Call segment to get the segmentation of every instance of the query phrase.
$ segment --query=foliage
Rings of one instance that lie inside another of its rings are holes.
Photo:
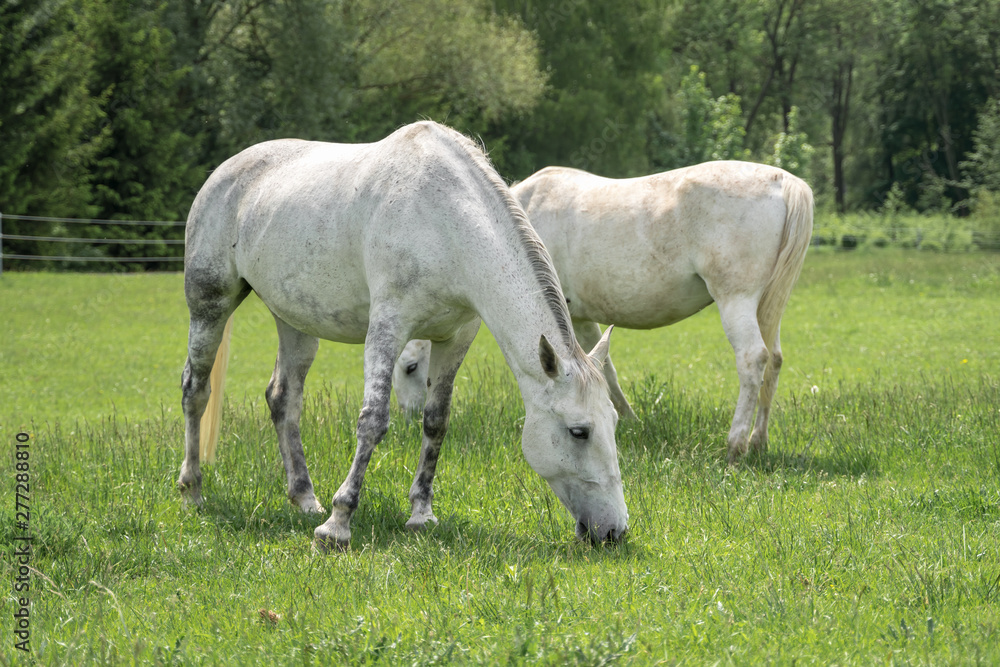
[[[94,212],[90,168],[97,152],[107,144],[107,136],[99,131],[97,123],[101,113],[98,100],[90,96],[87,83],[95,54],[78,31],[77,3],[55,3],[42,0],[0,4],[0,148],[0,212],[52,216],[89,216]],[[4,223],[4,233],[34,236],[52,233],[52,224],[28,224],[9,220]],[[31,255],[52,254],[45,245],[32,241],[8,242],[5,251]]]
[[[703,160],[732,157],[784,165],[811,183],[820,208],[846,213],[882,209],[890,196],[907,210],[981,215],[1000,188],[996,177],[997,105],[1000,84],[1000,2],[953,0],[657,0],[536,2],[532,0],[276,0],[16,0],[0,8],[0,211],[76,218],[182,218],[206,172],[251,143],[284,136],[351,142],[378,140],[401,125],[426,117],[482,138],[500,172],[511,181],[557,163],[616,177],[642,175]],[[5,253],[47,254],[52,245],[6,239]],[[7,234],[54,235],[54,226],[9,222]],[[146,241],[165,233],[163,227],[126,232]],[[151,250],[137,246],[117,248],[130,255]]]
[[[658,167],[667,169],[690,165],[712,160],[745,159],[749,157],[749,151],[744,147],[746,134],[743,126],[740,96],[730,94],[715,98],[706,85],[705,73],[700,71],[697,66],[692,66],[689,73],[682,79],[676,97],[678,131],[674,134],[660,128],[660,155],[654,164]],[[668,120],[654,125],[658,128],[671,124]]]
[[[199,186],[204,175],[197,165],[194,141],[179,129],[182,112],[174,103],[179,81],[186,73],[182,70],[174,70],[172,62],[172,35],[159,25],[162,19],[162,8],[124,0],[109,0],[94,6],[83,28],[88,41],[96,47],[91,86],[92,96],[101,100],[102,130],[110,140],[95,156],[93,171],[94,202],[98,219],[183,220],[192,194]]]
[[[990,99],[982,109],[974,135],[974,148],[962,166],[969,188],[974,191],[983,191],[1000,194],[1000,97]]]
[[[819,213],[814,222],[813,244],[819,246],[830,246],[851,249],[867,246],[883,248],[891,247],[943,252],[967,252],[973,250],[995,250],[1000,244],[1000,229],[996,225],[995,213],[991,216],[984,214],[961,218],[955,218],[944,212],[928,213],[917,213],[912,211],[877,213],[864,212],[839,215]]]
[[[998,426],[1000,339],[995,323],[1000,275],[994,255],[862,250],[854,253],[810,252],[783,322],[784,369],[772,421],[772,452],[730,469],[722,459],[737,384],[730,350],[713,309],[658,332],[615,330],[611,350],[641,422],[618,424],[618,440],[632,532],[623,545],[591,547],[573,539],[571,523],[545,484],[525,465],[517,442],[523,413],[514,380],[484,329],[459,377],[452,420],[434,489],[439,525],[424,535],[406,533],[406,493],[419,452],[420,425],[395,418],[369,467],[350,552],[326,557],[311,553],[309,542],[318,519],[299,516],[287,504],[272,424],[261,395],[274,355],[273,321],[258,301],[238,310],[219,463],[205,470],[206,508],[183,511],[174,488],[182,439],[177,382],[186,332],[180,275],[121,276],[13,274],[0,281],[8,316],[0,322],[0,358],[13,372],[0,413],[7,434],[21,428],[31,432],[32,656],[39,664],[246,664],[265,660],[270,664],[627,664],[732,662],[742,664],[996,663],[998,655],[996,522],[1000,519]],[[320,495],[328,499],[348,470],[360,401],[361,348],[329,345],[322,348],[309,382],[301,428]],[[11,520],[0,527],[6,545],[19,533]],[[13,484],[0,490],[0,501],[13,508]],[[3,643],[0,660],[16,661],[11,641]],[[0,569],[11,582],[13,560],[3,559]],[[0,609],[10,619],[14,602],[7,594]]]
[[[493,5],[500,13],[516,17],[537,36],[540,52],[540,66],[549,83],[545,93],[529,114],[511,117],[491,128],[484,136],[499,170],[513,179],[522,179],[544,166],[563,165],[584,169],[613,177],[634,176],[649,172],[646,143],[645,111],[659,102],[663,89],[658,69],[666,25],[673,11],[665,0],[630,0],[614,3],[580,0],[544,4],[527,0],[494,0]]]
[[[545,76],[538,68],[538,47],[535,39],[515,18],[503,18],[489,13],[485,2],[470,2],[466,0],[434,0],[404,5],[392,0],[370,0],[361,4],[357,19],[365,35],[357,43],[357,58],[361,64],[358,85],[360,101],[356,122],[369,124],[368,135],[374,139],[386,134],[400,124],[423,115],[430,115],[468,131],[480,132],[504,117],[526,114],[535,106],[544,89]]]
[[[351,110],[358,73],[352,45],[356,30],[343,19],[338,3],[321,0],[283,0],[275,3],[249,2],[220,3],[218,10],[211,18],[204,39],[208,45],[197,73],[204,79],[211,97],[215,149],[210,160],[219,162],[252,144],[271,139],[290,137],[321,140],[351,140],[346,120]]]
[[[47,2],[43,0],[25,0],[17,3],[4,3],[0,11],[0,91],[0,144],[3,148],[0,164],[0,209],[10,213],[61,216],[90,212],[89,165],[106,138],[95,126],[100,114],[98,103],[89,93],[87,86],[94,56],[93,51],[77,30],[79,21],[77,4]]]
[[[890,161],[892,181],[902,184],[908,205],[934,209],[940,206],[939,190],[953,204],[964,200],[968,193],[961,186],[960,161],[972,149],[978,111],[997,90],[997,64],[1000,51],[995,32],[1000,10],[996,2],[968,3],[957,0],[931,0],[927,2],[909,2],[895,0],[880,3],[877,21],[886,28],[878,86],[886,92],[877,110],[885,129],[882,138],[886,159]]]
[[[973,211],[970,218],[974,225],[974,237],[976,245],[984,249],[1000,250],[1000,192],[981,188],[976,191]]]
[[[807,175],[814,150],[808,142],[808,136],[799,130],[799,109],[793,106],[788,116],[788,129],[778,133],[774,141],[772,153],[765,158],[766,162],[802,177]]]

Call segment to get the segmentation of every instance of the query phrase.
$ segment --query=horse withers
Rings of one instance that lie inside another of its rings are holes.
[[[767,450],[769,417],[781,367],[780,320],[803,263],[812,232],[813,202],[811,188],[796,176],[776,167],[736,161],[715,161],[640,178],[608,179],[572,168],[546,167],[512,188],[555,263],[577,337],[584,346],[601,338],[598,322],[636,329],[649,329],[677,323],[716,301],[727,338],[734,349],[740,390],[727,443],[729,463],[735,463],[749,448],[760,453]],[[617,411],[624,416],[634,416],[609,356],[603,368]],[[398,395],[415,400],[409,386]]]
[[[454,378],[482,320],[490,328],[518,382],[526,412],[521,448],[528,462],[547,482],[575,519],[577,535],[594,541],[619,540],[628,527],[614,432],[617,418],[601,368],[608,354],[607,334],[587,354],[580,348],[550,258],[513,197],[482,151],[463,135],[430,121],[404,127],[377,143],[348,145],[289,140],[260,143],[229,159],[211,175],[192,205],[186,232],[185,293],[190,313],[188,356],[182,379],[186,445],[178,486],[189,503],[201,503],[200,434],[211,391],[210,377],[228,318],[252,290],[273,312],[279,336],[277,362],[265,395],[278,436],[290,500],[305,512],[323,512],[307,469],[299,429],[305,379],[321,339],[364,344],[364,396],[357,427],[357,449],[347,477],[333,497],[330,518],[315,529],[315,545],[322,550],[349,545],[351,523],[369,460],[388,427],[393,366],[409,339],[430,339],[421,454],[410,493],[411,513],[407,526],[416,529],[437,521],[432,510],[432,485],[441,444],[447,429]]]

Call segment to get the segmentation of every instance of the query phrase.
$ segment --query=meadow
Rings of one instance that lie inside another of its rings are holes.
[[[183,440],[179,384],[188,328],[180,274],[129,275],[5,273],[0,280],[0,435],[5,453],[0,493],[3,579],[1,663],[55,664],[696,664],[999,664],[1000,650],[1000,254],[864,248],[848,252],[814,247],[782,322],[784,361],[767,453],[727,468],[724,448],[738,387],[733,360],[714,307],[670,328],[646,332],[615,330],[610,351],[640,420],[619,423],[617,438],[630,520],[630,535],[618,546],[592,546],[574,539],[572,519],[519,453],[522,406],[516,385],[488,331],[483,327],[457,380],[453,416],[435,483],[436,528],[418,535],[406,532],[407,492],[418,455],[420,427],[395,412],[390,430],[371,461],[348,552],[324,556],[311,551],[312,529],[326,517],[301,517],[285,501],[282,466],[263,394],[278,342],[269,313],[253,296],[236,314],[219,460],[205,469],[204,508],[184,510],[175,488]],[[327,504],[350,466],[361,393],[361,348],[324,342],[307,383],[302,433],[318,497]],[[25,530],[15,523],[16,451],[30,452],[30,656],[15,648],[18,564],[12,554]]]

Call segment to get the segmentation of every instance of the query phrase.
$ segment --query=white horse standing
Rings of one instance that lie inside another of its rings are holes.
[[[333,497],[331,517],[315,529],[315,544],[322,549],[347,546],[366,467],[389,422],[389,398],[394,363],[410,338],[431,339],[421,454],[409,496],[413,513],[406,525],[415,529],[434,521],[432,480],[448,422],[454,378],[482,320],[492,331],[518,381],[526,409],[521,448],[528,462],[548,483],[576,520],[577,535],[597,541],[620,538],[628,527],[614,434],[617,418],[599,367],[609,352],[606,334],[588,356],[578,345],[551,260],[515,201],[482,152],[469,139],[439,124],[424,122],[404,127],[378,143],[351,145],[287,140],[259,143],[230,159],[212,174],[197,196],[189,215],[185,256],[185,292],[191,316],[187,360],[182,381],[186,442],[178,486],[189,502],[201,503],[200,421],[210,397],[210,375],[228,318],[252,290],[274,314],[279,336],[278,358],[266,394],[286,472],[288,498],[306,512],[321,512],[305,462],[299,428],[304,381],[321,339],[364,344],[364,397],[357,428],[357,450],[347,478]]]
[[[648,329],[673,324],[717,302],[724,330],[735,352],[740,389],[728,441],[728,459],[731,464],[748,450],[767,451],[768,419],[781,365],[780,320],[803,263],[812,232],[813,204],[811,189],[800,179],[776,167],[736,161],[716,161],[640,178],[615,180],[560,166],[545,168],[512,188],[554,261],[578,338],[584,346],[601,338],[598,322],[636,329]],[[621,415],[634,416],[609,357],[603,368],[614,404]]]

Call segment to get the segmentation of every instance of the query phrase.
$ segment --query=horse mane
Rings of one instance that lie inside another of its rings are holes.
[[[515,233],[525,253],[540,288],[544,300],[554,315],[563,342],[575,357],[580,347],[577,343],[570,316],[554,265],[539,236],[531,226],[524,211],[491,163],[484,145],[451,128],[447,128],[457,139],[459,144],[478,167],[509,214],[509,218],[513,221]],[[585,353],[579,356],[590,359]],[[603,377],[598,368],[597,374]]]

